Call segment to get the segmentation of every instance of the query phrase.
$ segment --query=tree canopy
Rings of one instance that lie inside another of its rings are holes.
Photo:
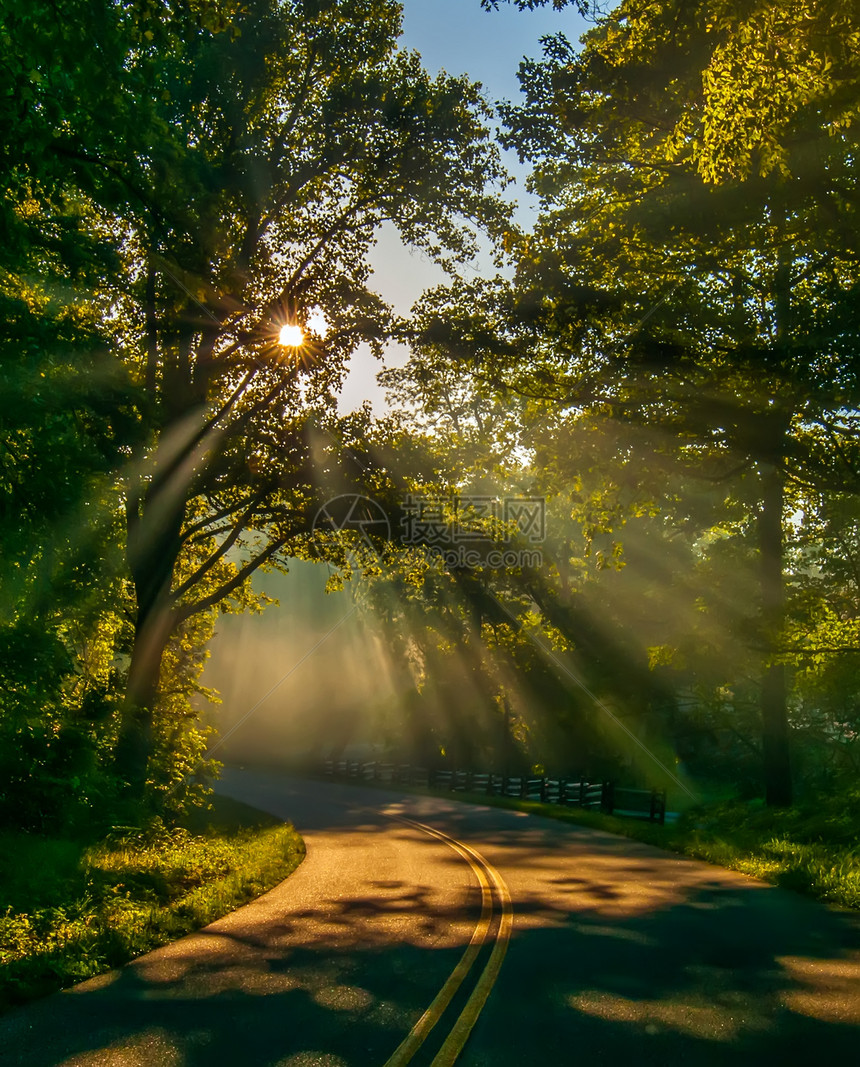
[[[422,760],[433,751],[542,764],[555,754],[686,788],[689,779],[753,790],[762,781],[770,803],[791,799],[792,760],[804,782],[856,768],[853,741],[859,729],[849,680],[858,656],[857,487],[860,485],[856,183],[859,15],[846,0],[624,0],[610,9],[582,0],[573,5],[594,24],[578,47],[561,35],[545,39],[543,58],[523,62],[520,98],[497,112],[466,77],[429,76],[418,55],[398,48],[401,8],[394,0],[99,0],[64,5],[3,0],[2,365],[7,387],[0,402],[0,818],[36,828],[142,799],[167,810],[185,804],[206,762],[208,735],[194,701],[219,613],[261,610],[254,576],[268,568],[287,569],[292,558],[327,559],[335,584],[360,573],[407,688],[411,719],[404,729]],[[315,523],[322,503],[339,493],[363,493],[388,513],[390,531],[403,531],[411,500],[428,498],[449,541],[456,527],[484,546],[471,563],[445,561],[423,540],[372,535],[376,553]],[[451,282],[428,292],[402,320],[373,287],[369,256],[383,223],[447,269]],[[389,340],[408,341],[411,361],[383,375],[397,410],[374,421],[367,410],[349,416],[337,412],[349,359],[363,343],[379,355]],[[499,144],[531,165],[530,186],[542,205],[532,232],[519,232],[502,197]],[[541,501],[546,528],[539,553],[500,501]],[[495,278],[467,276],[462,268],[484,238],[513,269]]]
[[[169,761],[153,779],[155,749],[176,742],[167,674],[198,673],[210,612],[255,605],[251,574],[303,552],[325,474],[320,454],[341,447],[334,402],[350,355],[362,341],[378,349],[396,326],[392,312],[368,285],[368,253],[382,222],[394,222],[404,238],[450,267],[474,251],[477,230],[499,234],[505,215],[490,187],[505,180],[478,90],[465,79],[426,75],[416,55],[397,49],[400,7],[389,0],[259,0],[243,3],[72,5],[58,22],[50,5],[9,5],[3,31],[16,62],[7,68],[5,138],[18,144],[6,167],[5,223],[17,240],[6,247],[6,295],[38,336],[28,349],[20,331],[7,337],[3,356],[21,364],[14,377],[30,403],[5,424],[11,493],[33,466],[48,478],[64,418],[74,439],[61,458],[78,474],[68,479],[86,507],[94,507],[89,481],[100,472],[110,534],[125,557],[87,545],[108,569],[90,581],[118,582],[123,596],[115,655],[126,656],[105,748],[114,750],[118,780],[164,790],[179,771]],[[78,374],[81,399],[66,403],[38,437],[38,398],[28,398],[49,367],[54,384]],[[32,504],[42,526],[21,531],[23,544],[56,522],[62,499],[49,493]],[[279,343],[280,329],[293,323],[302,330],[292,347]],[[95,39],[94,66],[85,69],[78,59]],[[31,609],[20,601],[10,606],[12,626]],[[81,554],[79,530],[70,551]],[[80,516],[87,540],[94,528]]]
[[[579,50],[561,36],[545,41],[545,56],[520,67],[524,102],[504,107],[505,143],[534,165],[531,182],[544,207],[532,234],[509,240],[519,256],[515,282],[453,286],[426,299],[413,367],[401,373],[428,409],[452,402],[447,380],[457,381],[458,409],[469,411],[469,396],[517,396],[515,439],[534,456],[548,490],[568,494],[576,514],[585,484],[611,505],[601,523],[607,530],[630,522],[631,511],[663,513],[664,529],[690,538],[687,585],[718,626],[743,636],[735,676],[717,686],[743,703],[746,673],[758,670],[765,781],[770,802],[786,803],[792,794],[788,747],[791,661],[786,628],[799,605],[794,595],[809,584],[792,549],[801,514],[811,520],[823,496],[857,493],[858,376],[853,354],[857,341],[855,126],[856,69],[830,29],[824,5],[628,3],[598,18]],[[690,642],[662,627],[665,653],[676,666],[675,698],[689,685]],[[732,553],[747,586],[732,605],[722,601],[712,565]],[[569,566],[563,559],[544,576],[552,595],[544,610],[559,600]],[[636,535],[628,528],[612,550],[619,566],[631,568]],[[666,573],[656,559],[639,557],[642,581]],[[835,14],[847,32],[856,16],[841,7]],[[589,643],[581,627],[575,639],[583,650]]]

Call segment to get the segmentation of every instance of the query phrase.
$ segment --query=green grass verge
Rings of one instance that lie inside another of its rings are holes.
[[[304,844],[295,830],[279,820],[230,799],[215,796],[212,811],[197,815],[187,828],[117,828],[105,841],[81,843],[20,834],[0,834],[0,1010],[100,973],[208,924],[277,885],[296,868],[304,856]]]

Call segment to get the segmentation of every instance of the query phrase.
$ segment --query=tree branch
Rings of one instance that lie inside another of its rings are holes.
[[[255,559],[251,560],[240,569],[235,576],[210,595],[195,603],[176,609],[176,624],[179,625],[191,617],[216,605],[242,585],[248,577],[273,556],[294,536],[294,532],[274,541]]]

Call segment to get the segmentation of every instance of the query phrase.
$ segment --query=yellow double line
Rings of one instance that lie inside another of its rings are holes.
[[[494,889],[500,903],[501,917],[490,956],[469,998],[430,1067],[449,1067],[454,1064],[464,1046],[498,976],[507,948],[512,928],[513,912],[510,894],[506,885],[496,869],[474,849],[437,829],[402,817],[384,813],[445,843],[469,863],[479,882],[482,894],[481,915],[465,952],[430,1005],[383,1067],[405,1067],[417,1052],[439,1020],[476,961],[481,948],[487,939],[492,922]]]

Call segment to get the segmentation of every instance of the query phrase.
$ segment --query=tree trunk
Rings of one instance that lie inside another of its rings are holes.
[[[785,476],[781,464],[785,454],[789,420],[778,397],[770,397],[771,410],[761,421],[759,429],[763,436],[759,467],[762,483],[761,506],[758,517],[763,636],[765,665],[761,682],[760,704],[762,717],[764,778],[766,802],[769,806],[789,806],[792,801],[792,779],[790,759],[786,666],[777,660],[781,635],[785,620],[784,543]],[[791,331],[791,296],[792,252],[785,242],[778,245],[778,260],[773,290],[775,338],[774,354],[781,357],[777,362],[781,370],[784,365]]]
[[[165,648],[176,621],[169,601],[176,563],[181,549],[181,533],[191,472],[189,442],[193,439],[187,419],[185,425],[163,433],[157,449],[151,477],[144,490],[129,494],[126,510],[127,524],[127,554],[135,591],[137,609],[134,641],[120,728],[114,759],[116,773],[128,784],[131,792],[143,793],[153,742],[153,716]]]
[[[778,639],[784,619],[785,595],[783,568],[783,524],[784,490],[783,474],[774,463],[762,464],[762,502],[758,517],[762,611],[762,628],[765,663],[761,685],[760,703],[762,716],[764,776],[766,803],[771,806],[786,806],[792,803],[792,779],[790,762],[786,672],[785,664],[773,661],[778,652]]]
[[[144,794],[150,758],[153,750],[153,734],[154,712],[164,651],[172,629],[173,618],[170,612],[163,608],[152,610],[147,618],[139,619],[136,629],[119,734],[114,755],[115,772],[126,783],[131,794],[140,797]]]

